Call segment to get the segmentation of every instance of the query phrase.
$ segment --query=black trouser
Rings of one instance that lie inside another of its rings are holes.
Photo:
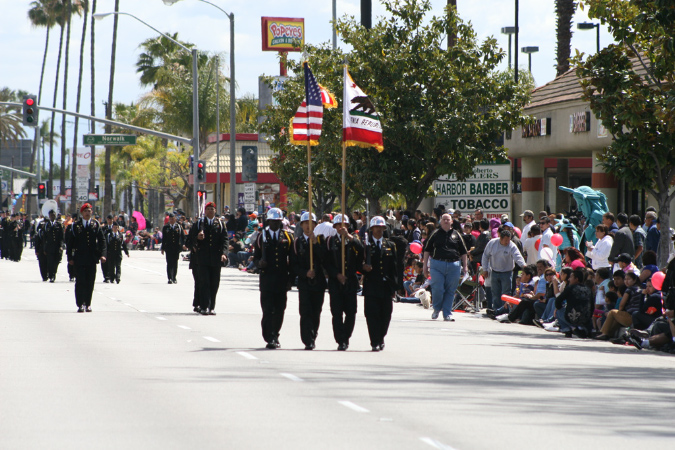
[[[384,337],[386,336],[391,319],[393,304],[391,297],[384,297],[369,295],[364,295],[364,314],[366,318],[369,335],[370,336],[371,346],[376,346],[384,343]]]
[[[215,310],[216,298],[218,291],[220,282],[221,266],[219,262],[217,265],[208,265],[198,264],[198,271],[199,291],[200,305],[201,309],[206,309]]]
[[[535,312],[534,305],[537,301],[536,299],[521,299],[520,303],[517,304],[511,311],[508,316],[508,318],[511,322],[515,322],[516,320],[521,319],[520,323],[526,325],[532,325],[535,316]]]
[[[109,275],[108,277],[109,271],[108,265],[109,263],[107,259],[106,260],[106,261],[100,263],[102,274],[105,280],[109,279]]]
[[[200,305],[199,290],[198,271],[195,264],[192,269],[193,278],[194,282],[193,307],[199,307]]]
[[[320,319],[324,298],[325,291],[316,291],[304,289],[299,289],[299,300],[300,328],[301,340],[306,346],[314,343],[318,335],[318,330],[320,323]]]
[[[76,278],[77,272],[77,271],[74,265],[67,264],[67,269],[69,276],[70,279]]]
[[[642,312],[636,312],[632,314],[632,327],[639,330],[646,330],[658,316],[644,313]]]
[[[49,257],[40,251],[37,255],[39,266],[39,268],[42,280],[45,281],[49,278],[49,274],[47,268],[47,263],[46,259]]]
[[[672,339],[672,333],[669,324],[669,320],[660,320],[655,323],[650,332],[650,337],[656,336],[660,334],[664,334],[670,339]]]
[[[330,304],[334,337],[338,344],[344,343],[348,344],[353,332],[357,310],[357,296],[355,291],[347,290],[347,287],[338,283],[334,286],[329,286]]]
[[[111,281],[120,280],[121,276],[121,266],[122,258],[108,259],[106,262],[106,266],[108,271],[105,277]]]
[[[262,333],[264,340],[269,343],[279,338],[279,334],[283,323],[285,310],[287,305],[287,291],[285,289],[276,291],[266,290],[260,291],[260,299],[263,316],[261,321]]]
[[[78,307],[83,306],[90,306],[96,277],[97,268],[97,264],[89,264],[85,265],[75,265],[75,272],[76,276],[75,291],[76,303]]]
[[[178,252],[173,252],[165,251],[165,255],[167,266],[167,276],[170,281],[176,280],[178,264],[180,253]]]
[[[60,263],[61,257],[59,253],[51,254],[44,255],[47,275],[48,275],[48,278],[52,279],[56,277],[58,266]]]

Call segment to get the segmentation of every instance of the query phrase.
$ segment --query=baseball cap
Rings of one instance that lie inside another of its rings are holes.
[[[519,216],[524,217],[522,216],[527,216],[534,217],[534,215],[533,211],[529,210],[526,210]]]

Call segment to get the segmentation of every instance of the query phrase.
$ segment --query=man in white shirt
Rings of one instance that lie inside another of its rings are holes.
[[[529,230],[530,230],[531,226],[535,224],[533,211],[529,210],[525,210],[521,215],[524,224],[522,229],[521,240],[522,241],[527,238]]]
[[[542,235],[539,248],[539,258],[544,259],[551,260],[556,251],[556,247],[552,245],[551,240],[553,233],[550,222],[551,222],[549,217],[542,217],[539,224],[542,232]],[[545,249],[549,249],[549,251],[544,251]]]
[[[315,227],[313,231],[315,235],[321,235],[327,238],[328,237],[337,235],[337,231],[333,226],[330,216],[327,214],[322,215],[322,222]]]

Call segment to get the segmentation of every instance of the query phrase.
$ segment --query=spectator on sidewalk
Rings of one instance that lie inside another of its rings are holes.
[[[511,240],[511,233],[504,229],[500,234],[499,238],[492,239],[485,248],[482,259],[482,265],[481,269],[484,277],[491,277],[492,300],[490,309],[494,311],[500,308],[504,304],[500,297],[505,294],[510,296],[512,285],[512,276],[515,265],[525,266],[525,260],[515,244]]]

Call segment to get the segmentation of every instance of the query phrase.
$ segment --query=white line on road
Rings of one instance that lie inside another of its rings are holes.
[[[177,325],[179,328],[187,330],[191,330],[191,328],[187,326],[181,325]]]
[[[139,312],[143,313],[147,313],[147,311],[143,310],[139,310]]]
[[[203,338],[211,342],[221,342],[221,341],[215,338],[208,336],[203,336]]]
[[[128,303],[124,303],[124,305],[129,306],[131,307],[132,305]]]
[[[428,437],[420,437],[420,440],[425,443],[439,450],[455,450],[453,447],[443,444],[438,441]]]
[[[369,410],[358,405],[350,401],[338,401],[340,404],[357,412],[363,413],[367,413],[370,411]]]
[[[239,351],[241,352],[235,352],[238,354],[242,356],[247,359],[254,360],[259,359],[247,352]]]
[[[292,381],[298,382],[302,382],[305,381],[301,378],[292,374],[288,373],[280,373],[280,375]]]
[[[167,320],[165,317],[157,316],[156,319],[164,321]]]

